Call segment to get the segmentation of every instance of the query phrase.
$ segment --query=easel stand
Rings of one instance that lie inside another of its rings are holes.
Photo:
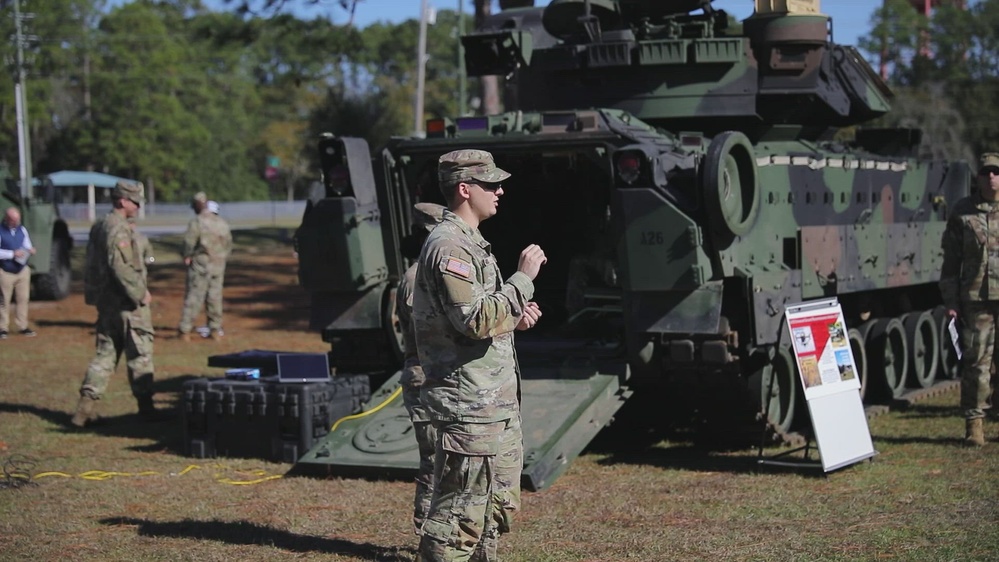
[[[768,456],[764,456],[765,443],[767,436],[770,404],[771,402],[768,398],[763,417],[760,444],[758,449],[757,466],[775,466],[797,468],[822,468],[821,461],[809,459],[809,454],[812,449],[813,430],[809,425],[805,438],[805,445]],[[775,378],[772,373],[769,383],[767,395],[771,397]],[[803,455],[802,459],[790,459],[791,455],[802,451]]]
[[[779,347],[786,334],[793,345],[798,376],[791,379],[804,395],[809,414],[809,425],[805,446],[770,457],[763,456],[765,430],[759,449],[758,464],[801,467],[821,467],[825,473],[872,457],[877,454],[873,447],[860,394],[860,378],[857,373],[857,365],[846,337],[847,329],[839,303],[835,298],[786,306],[784,314],[786,333],[783,325],[777,343]],[[767,395],[764,423],[769,419],[770,397],[776,377],[771,373]],[[813,437],[820,457],[818,462],[807,459]],[[804,450],[804,460],[781,460],[789,454]]]

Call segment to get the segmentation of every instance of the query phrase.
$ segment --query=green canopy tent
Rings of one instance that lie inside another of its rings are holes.
[[[99,187],[108,189],[113,188],[118,181],[122,180],[134,183],[138,181],[102,173],[89,171],[59,171],[46,175],[55,187],[70,187],[87,186],[87,200],[88,206],[87,217],[92,223],[96,217],[95,206],[96,202],[95,189]],[[140,210],[140,216],[144,214],[145,209],[143,206]]]

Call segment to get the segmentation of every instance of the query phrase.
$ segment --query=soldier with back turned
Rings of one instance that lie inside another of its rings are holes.
[[[189,341],[195,318],[204,306],[210,335],[214,340],[223,336],[222,321],[223,290],[226,262],[231,252],[232,236],[228,223],[210,209],[208,199],[205,193],[197,192],[192,199],[191,206],[196,215],[189,223],[184,238],[183,260],[187,268],[185,298],[179,328],[179,338],[185,342]]]

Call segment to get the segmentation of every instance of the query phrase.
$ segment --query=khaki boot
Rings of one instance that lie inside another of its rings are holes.
[[[967,419],[966,422],[966,435],[964,441],[964,445],[971,447],[981,447],[985,445],[983,422],[983,418]]]
[[[222,339],[223,335],[223,333],[219,330],[213,330],[210,336],[212,340],[218,341]]]
[[[78,402],[76,411],[70,422],[74,426],[82,428],[86,426],[90,422],[96,419],[95,409],[97,401],[87,396],[81,396]]]
[[[191,339],[190,333],[188,332],[178,332],[178,339],[185,343],[190,343]]]

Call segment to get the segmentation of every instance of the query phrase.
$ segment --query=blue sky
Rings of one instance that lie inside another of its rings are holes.
[[[823,12],[831,16],[833,20],[834,39],[841,44],[856,45],[858,36],[867,34],[872,13],[879,3],[875,0],[823,0],[820,5]],[[421,0],[362,0],[358,5],[355,15],[355,24],[362,27],[378,20],[396,22],[418,17]],[[320,0],[315,6],[305,10],[295,9],[296,13],[331,16],[335,22],[345,22],[346,14],[334,0]],[[754,4],[753,0],[715,0],[714,6],[742,19],[752,14]],[[430,5],[437,9],[448,9],[457,10],[459,0],[428,0]],[[471,0],[464,0],[466,13],[473,10]],[[546,6],[550,0],[536,0],[535,6]]]

